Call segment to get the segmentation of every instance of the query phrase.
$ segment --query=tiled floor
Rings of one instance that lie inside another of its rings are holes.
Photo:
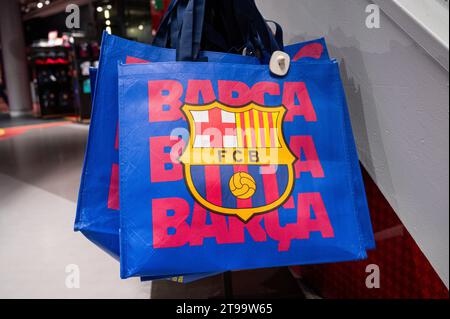
[[[78,233],[73,233],[73,223],[80,176],[88,130],[88,126],[66,122],[50,127],[31,129],[6,138],[7,128],[0,133],[0,298],[195,298],[216,298],[224,296],[224,283],[221,275],[186,285],[165,281],[141,283],[139,279],[119,280],[119,264]],[[233,285],[232,294],[237,297],[242,296],[275,296],[302,297],[298,287],[286,268],[240,272],[232,273]],[[70,280],[72,272],[66,273],[66,267],[76,264],[80,273],[80,288],[67,288],[65,280]],[[35,125],[35,121],[25,122]]]
[[[81,234],[73,232],[73,224],[80,173],[88,130],[87,126],[68,124],[63,126],[40,129],[33,129],[23,134],[0,141],[0,298],[150,298],[150,283],[142,283],[137,279],[122,281],[118,277],[119,264],[85,239]],[[72,273],[66,273],[66,267],[73,264],[79,266],[80,276],[80,288],[66,288],[66,280]]]

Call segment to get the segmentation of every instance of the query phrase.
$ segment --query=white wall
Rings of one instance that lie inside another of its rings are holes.
[[[286,44],[325,36],[332,56],[341,60],[341,73],[345,86],[355,135],[361,161],[448,288],[449,270],[449,104],[448,71],[433,58],[393,21],[382,12],[380,29],[368,29],[365,24],[367,0],[257,0],[257,4],[265,17],[279,22],[284,27]]]

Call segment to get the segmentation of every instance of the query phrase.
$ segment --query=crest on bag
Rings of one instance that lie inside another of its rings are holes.
[[[282,205],[288,198],[292,191],[294,184],[294,170],[293,165],[296,160],[295,156],[287,146],[283,136],[282,127],[283,120],[286,110],[283,106],[277,107],[266,107],[252,103],[242,107],[230,107],[217,102],[206,105],[197,106],[185,104],[182,109],[189,124],[190,134],[189,142],[180,158],[180,162],[184,164],[184,174],[187,187],[196,201],[211,212],[228,215],[235,215],[245,222],[249,221],[254,215],[270,212]]]

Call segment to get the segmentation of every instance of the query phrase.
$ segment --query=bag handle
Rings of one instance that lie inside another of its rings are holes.
[[[284,51],[284,33],[282,28],[280,24],[279,25],[276,21],[270,20],[266,20],[265,19],[266,23],[271,23],[275,25],[275,31],[274,36],[277,43],[280,48]]]
[[[230,0],[226,2],[222,1],[217,1],[207,2],[206,10],[207,14],[205,18],[204,26],[203,45],[205,50],[209,50],[225,52],[242,53],[242,48],[250,49],[255,48],[253,44],[249,43],[248,28],[241,30],[242,26],[240,27],[237,19],[235,19],[235,4]],[[265,20],[266,24],[272,22],[275,26],[275,34],[273,34],[271,29],[268,30],[264,29],[255,31],[258,33],[265,32],[269,32],[269,36],[274,36],[279,48],[284,49],[283,38],[283,30],[281,26],[274,21],[269,20]],[[262,19],[261,15],[257,18]]]
[[[200,47],[201,43],[206,0],[172,0],[164,17],[153,41],[153,45],[161,47],[171,47],[177,49],[177,60],[184,61],[192,61],[197,59],[200,51]]]

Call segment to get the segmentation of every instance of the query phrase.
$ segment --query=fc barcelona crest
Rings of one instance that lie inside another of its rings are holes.
[[[277,208],[287,200],[292,191],[294,184],[294,170],[293,165],[297,159],[288,147],[283,137],[282,126],[283,120],[286,110],[283,106],[277,107],[265,107],[253,103],[242,107],[230,107],[217,102],[206,105],[197,106],[185,104],[182,108],[190,127],[190,140],[179,160],[184,164],[185,181],[189,190],[196,201],[211,212],[228,215],[235,215],[247,223],[254,215],[269,212]]]

